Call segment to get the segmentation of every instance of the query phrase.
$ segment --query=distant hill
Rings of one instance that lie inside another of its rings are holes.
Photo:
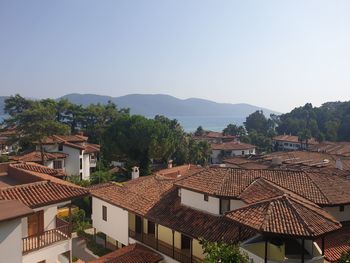
[[[130,108],[132,114],[140,114],[148,117],[152,117],[158,114],[171,117],[178,116],[230,116],[238,118],[244,118],[250,114],[257,110],[263,110],[268,117],[271,113],[280,114],[272,110],[248,104],[241,103],[237,104],[223,103],[218,103],[208,100],[194,98],[184,99],[179,99],[169,95],[157,94],[153,95],[149,94],[134,94],[118,97],[114,97],[91,94],[69,94],[62,97],[67,99],[73,103],[80,104],[85,106],[92,103],[106,103],[110,101],[114,102],[119,108]]]

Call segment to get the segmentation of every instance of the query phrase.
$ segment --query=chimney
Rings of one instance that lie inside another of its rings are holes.
[[[273,157],[272,160],[272,165],[277,166],[277,165],[281,165],[282,163],[282,158],[280,157]]]
[[[137,179],[135,178],[139,178],[139,167],[135,166],[133,167],[132,168],[132,180]]]
[[[172,168],[173,166],[173,160],[169,160],[167,164],[167,168]]]
[[[335,164],[335,168],[341,170],[343,170],[343,165],[341,160],[339,159],[337,159]]]

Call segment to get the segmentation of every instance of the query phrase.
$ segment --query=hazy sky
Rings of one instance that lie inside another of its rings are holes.
[[[92,1],[84,0],[51,1],[47,0],[32,1],[0,0],[0,95],[19,93],[24,96],[37,97],[55,97],[74,92],[117,96],[133,93],[161,93],[173,95],[180,98],[197,97],[232,103],[244,102],[284,112],[309,101],[318,106],[325,101],[350,100],[350,1],[310,0],[271,1],[263,0],[250,1],[178,0],[139,1],[133,0]]]

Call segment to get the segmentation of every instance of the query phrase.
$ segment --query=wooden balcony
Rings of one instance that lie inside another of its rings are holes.
[[[162,253],[180,262],[186,263],[201,262],[201,260],[191,255],[191,250],[189,249],[179,249],[174,246],[157,239],[154,234],[148,234],[142,233],[144,234],[136,233],[130,229],[129,231],[129,236],[142,243],[143,243],[148,246],[153,248],[161,253]]]
[[[56,228],[45,231],[39,234],[26,237],[22,238],[23,255],[24,254],[46,247],[55,243],[63,240],[67,240],[71,238],[71,234],[72,228],[70,224],[62,219],[56,218]]]

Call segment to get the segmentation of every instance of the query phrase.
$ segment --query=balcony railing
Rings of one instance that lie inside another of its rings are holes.
[[[141,242],[150,247],[151,247],[168,256],[171,257],[180,262],[187,263],[197,262],[201,262],[201,260],[193,256],[193,254],[191,257],[191,251],[188,249],[179,249],[175,247],[160,240],[156,239],[154,234],[138,233],[133,232],[135,231],[129,230],[129,236],[140,242]]]
[[[25,254],[43,248],[60,241],[69,239],[71,236],[71,225],[65,221],[57,218],[56,221],[56,228],[45,231],[39,234],[33,235],[23,238],[22,237],[23,254]]]

